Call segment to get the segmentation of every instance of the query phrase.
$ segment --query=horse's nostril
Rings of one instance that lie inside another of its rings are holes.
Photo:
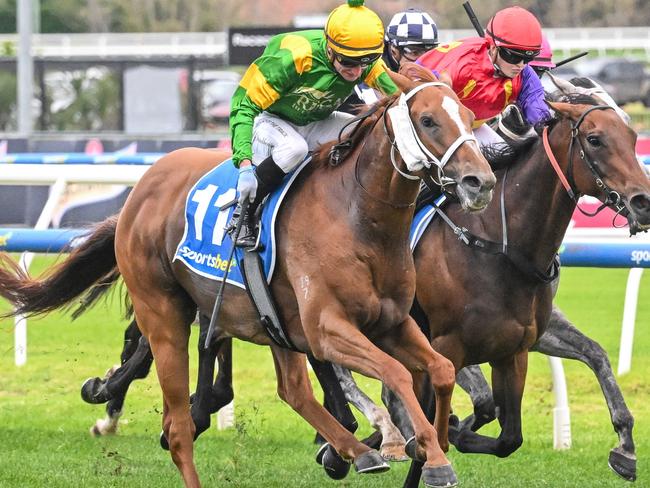
[[[650,212],[650,196],[643,194],[637,194],[630,199],[630,204],[633,209],[638,212]]]
[[[479,179],[475,176],[469,175],[471,176],[467,176],[463,177],[462,181],[463,185],[467,188],[477,189],[481,187],[481,183]]]

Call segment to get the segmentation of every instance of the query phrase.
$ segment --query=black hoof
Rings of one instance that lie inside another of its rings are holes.
[[[381,473],[389,470],[390,466],[384,459],[378,451],[373,448],[355,459],[354,463],[357,473]]]
[[[169,444],[164,432],[161,432],[160,437],[160,445],[163,450],[169,451]]]
[[[417,443],[414,436],[407,440],[405,447],[405,451],[407,455],[412,459],[421,462],[425,462],[427,459],[417,455]]]
[[[351,465],[338,455],[338,454],[329,444],[328,447],[323,454],[322,459],[322,464],[327,475],[331,478],[337,480],[344,479],[349,472]]]
[[[450,464],[436,467],[424,467],[422,471],[422,480],[425,486],[429,488],[439,488],[454,487],[458,485],[458,480],[454,471]]]
[[[636,459],[626,455],[614,449],[610,451],[608,463],[609,467],[619,476],[628,481],[636,481]]]
[[[322,459],[326,450],[328,449],[329,445],[330,444],[326,442],[322,444],[321,444],[316,454],[315,459],[317,463],[317,464],[322,465]]]
[[[109,401],[104,386],[104,381],[97,377],[92,378],[88,378],[83,384],[81,388],[81,397],[86,403],[95,404],[101,404]]]

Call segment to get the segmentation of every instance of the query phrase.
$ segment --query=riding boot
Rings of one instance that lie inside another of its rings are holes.
[[[250,248],[254,247],[257,241],[257,237],[259,218],[261,214],[261,209],[260,204],[268,194],[277,188],[282,181],[285,175],[284,171],[273,161],[272,157],[268,157],[256,167],[255,175],[258,181],[258,186],[255,200],[249,204],[245,214],[241,216],[242,220],[242,224],[236,244],[239,247]],[[239,204],[234,214],[241,214],[241,207]]]

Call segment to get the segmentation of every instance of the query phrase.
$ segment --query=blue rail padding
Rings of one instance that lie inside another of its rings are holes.
[[[88,233],[89,229],[52,229],[42,230],[11,228],[0,228],[0,251],[11,252],[20,252],[27,251],[41,253],[58,253],[71,243],[74,247],[74,239]]]
[[[130,155],[118,153],[108,153],[96,155],[88,155],[84,153],[16,153],[14,154],[0,155],[0,164],[108,164],[147,165],[151,165],[163,156],[166,153],[138,153]]]
[[[560,247],[560,257],[562,266],[617,268],[650,268],[650,242],[596,242],[587,240],[577,241],[568,240]]]

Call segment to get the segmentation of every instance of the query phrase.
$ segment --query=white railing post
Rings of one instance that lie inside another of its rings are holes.
[[[617,373],[619,376],[627,373],[631,370],[631,365],[637,305],[641,278],[643,273],[643,268],[632,268],[628,275],[625,298],[621,334],[618,369]]]
[[[48,228],[55,210],[66,189],[66,180],[60,177],[50,188],[49,195],[41,213],[34,227],[37,230],[44,230]],[[27,323],[26,318],[22,315],[15,316],[15,329],[14,333],[15,339],[15,362],[16,366],[21,366],[25,364],[27,359]],[[35,253],[27,252],[23,252],[20,258],[20,266],[26,272],[28,271]]]
[[[553,410],[553,443],[554,449],[561,450],[571,448],[571,435],[570,412],[565,375],[561,359],[556,357],[548,356],[549,362],[551,367],[553,380],[553,390],[555,398],[555,406]]]

